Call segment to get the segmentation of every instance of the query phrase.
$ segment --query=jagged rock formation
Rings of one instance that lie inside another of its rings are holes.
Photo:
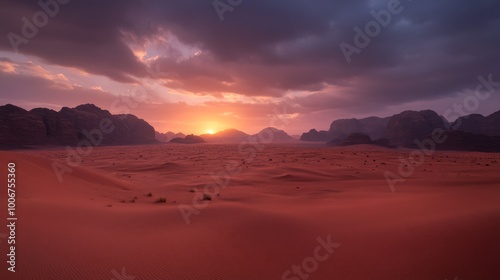
[[[109,111],[103,110],[91,104],[80,105],[74,108],[63,107],[59,112],[43,108],[36,108],[30,111],[9,104],[4,106],[0,106],[0,148],[16,148],[30,146],[55,145],[76,145],[81,141],[87,140],[93,144],[106,145],[142,144],[155,142],[154,128],[145,121],[133,115],[112,115]]]

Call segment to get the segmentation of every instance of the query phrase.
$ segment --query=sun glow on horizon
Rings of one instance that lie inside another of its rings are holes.
[[[208,128],[207,133],[212,135],[216,133],[215,132],[213,129],[209,129]]]

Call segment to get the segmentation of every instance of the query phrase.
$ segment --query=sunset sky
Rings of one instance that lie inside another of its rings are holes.
[[[342,42],[355,46],[355,26],[365,31],[365,26],[374,19],[372,13],[388,9],[389,0],[334,1],[330,0],[243,0],[239,1],[183,0],[174,1],[146,0],[101,1],[61,0],[41,0],[57,4],[57,11],[52,4],[44,25],[44,11],[37,0],[0,0],[0,105],[10,103],[27,109],[43,107],[59,110],[64,106],[73,107],[83,103],[92,103],[113,113],[131,113],[146,120],[160,132],[172,131],[199,134],[233,127],[252,134],[267,126],[278,116],[286,121],[286,125],[276,124],[290,134],[299,134],[312,128],[327,129],[332,121],[339,118],[386,116],[405,110],[434,109],[439,115],[464,100],[479,83],[477,77],[492,75],[494,81],[500,81],[500,0],[400,0],[398,11],[370,42],[347,60],[339,46]],[[500,109],[500,96],[497,92],[489,99],[481,103],[475,113],[489,114]],[[31,39],[23,36],[24,17],[32,24],[34,15],[40,26]],[[13,34],[24,38],[15,51],[12,41]],[[225,3],[237,3],[233,7]]]

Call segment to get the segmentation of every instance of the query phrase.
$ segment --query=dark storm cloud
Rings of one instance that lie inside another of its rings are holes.
[[[76,67],[93,74],[104,75],[121,82],[130,82],[134,80],[131,76],[141,77],[146,75],[145,67],[135,58],[132,52],[124,42],[121,34],[122,30],[133,30],[138,34],[147,33],[147,29],[138,29],[134,19],[134,8],[133,1],[100,1],[78,1],[72,0],[63,5],[55,1],[41,1],[57,3],[58,11],[53,17],[49,17],[47,24],[39,28],[34,38],[27,38],[30,42],[19,44],[20,53],[35,55],[50,63],[71,67]],[[34,14],[43,10],[37,1],[8,1],[2,1],[2,8],[0,12],[0,29],[3,37],[0,43],[0,48],[4,50],[13,50],[12,43],[7,36],[11,32],[24,37],[22,31],[23,23],[22,18],[26,17],[32,24]],[[51,6],[51,10],[56,10]]]
[[[202,94],[216,94],[226,91],[247,95],[281,96],[287,91],[300,90],[322,92],[299,99],[304,106],[316,109],[357,104],[362,109],[362,103],[388,105],[443,97],[474,86],[478,75],[500,74],[497,69],[500,58],[500,2],[493,0],[470,1],[466,0],[414,1],[401,0],[402,12],[393,16],[390,24],[381,31],[361,53],[352,55],[352,63],[348,64],[339,46],[342,41],[353,45],[355,25],[363,29],[372,18],[369,12],[388,8],[386,0],[347,1],[263,0],[245,0],[231,12],[226,12],[222,23],[210,0],[179,1],[73,1],[61,7],[60,11],[28,44],[19,46],[21,52],[38,56],[51,63],[79,68],[90,73],[104,75],[119,81],[128,82],[147,75],[144,64],[135,57],[125,41],[132,39],[139,44],[166,33],[172,34],[184,44],[201,49],[202,55],[186,60],[178,61],[174,56],[156,59],[170,79],[169,86]],[[9,32],[20,32],[22,16],[30,16],[40,8],[35,1],[1,1],[7,8],[0,11],[1,30],[4,35],[0,43],[0,48],[6,50],[12,49],[5,35]]]

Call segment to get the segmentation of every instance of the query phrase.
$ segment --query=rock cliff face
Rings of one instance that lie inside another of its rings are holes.
[[[486,117],[481,115],[475,114],[459,118],[451,126],[452,129],[471,133],[480,134],[491,136],[500,136],[500,111],[498,111]]]
[[[31,146],[52,145],[76,145],[82,140],[88,140],[90,134],[94,131],[100,131],[102,138],[98,145],[144,144],[156,142],[154,128],[146,122],[133,115],[114,115],[91,104],[87,104],[71,108],[64,107],[58,112],[49,109],[41,108],[37,108],[30,111],[11,105],[0,106],[0,147],[5,148],[11,148]],[[113,131],[101,131],[101,125],[104,123],[106,127],[114,127]],[[97,135],[95,139],[101,139]]]
[[[383,137],[387,126],[389,121],[390,121],[390,117],[381,118],[377,117],[368,117],[370,118],[361,119],[360,122],[362,126],[362,132],[368,135],[373,139],[378,139]]]
[[[444,130],[446,130],[445,126],[440,116],[436,112],[429,110],[424,111],[406,111],[391,117],[384,134],[385,138],[389,139],[392,144],[401,147],[416,147],[415,140],[421,140],[427,137],[437,128]]]
[[[330,139],[343,139],[347,137],[349,135],[353,133],[358,133],[362,132],[362,125],[360,121],[356,119],[342,119],[340,120],[333,121],[331,125],[330,124],[329,135]]]
[[[38,115],[27,111],[21,108],[9,104],[0,107],[0,147],[11,148],[26,145],[34,145],[45,141],[47,131],[43,119]]]

